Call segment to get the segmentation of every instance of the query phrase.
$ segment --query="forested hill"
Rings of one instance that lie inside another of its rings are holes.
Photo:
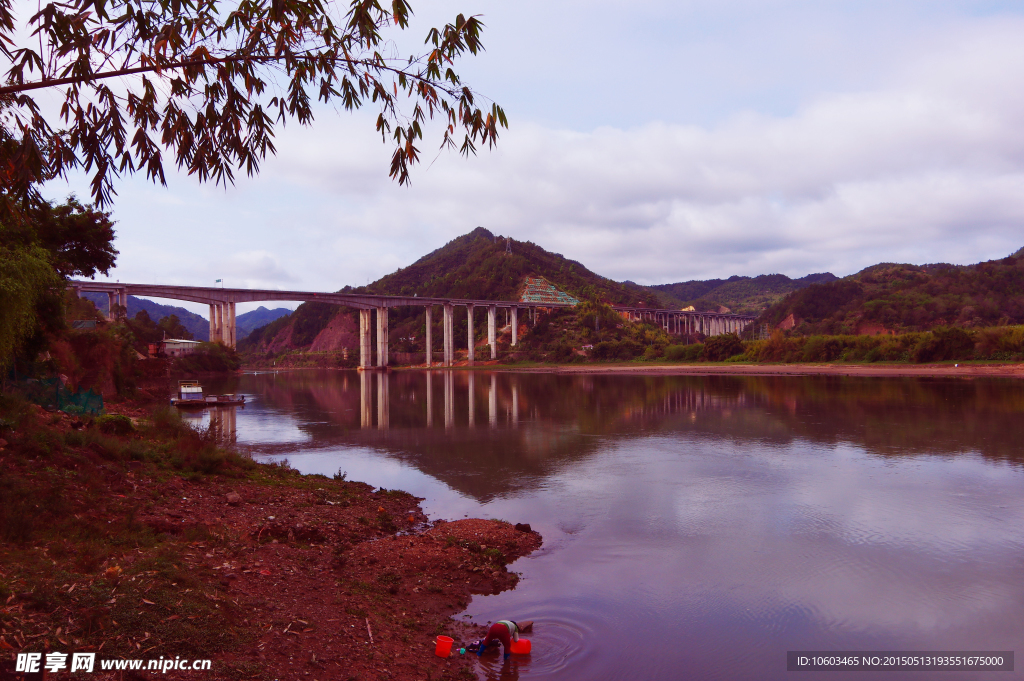
[[[547,251],[536,244],[496,237],[486,229],[479,227],[471,232],[459,237],[408,266],[388,275],[360,290],[387,295],[411,295],[498,300],[517,300],[526,276],[542,276],[562,291],[582,300],[595,295],[603,301],[614,304],[639,304],[658,306],[659,299],[650,291],[638,290],[595,274],[579,263]]]
[[[1024,323],[1024,258],[1021,250],[1010,257],[966,266],[944,264],[916,265],[884,263],[873,266],[838,281],[813,285],[792,294],[765,311],[760,321],[774,326],[784,322],[792,314],[796,332],[836,334],[888,331],[921,331],[940,326],[980,327]]]
[[[745,276],[733,276],[727,279],[697,280],[644,287],[657,293],[661,298],[665,307],[683,308],[692,305],[699,311],[707,311],[725,307],[736,313],[758,314],[791,293],[817,283],[824,283],[837,280],[836,276],[827,272],[808,275],[797,280],[781,274],[770,274],[753,277]]]
[[[492,300],[518,300],[527,276],[541,276],[557,288],[581,300],[594,296],[611,304],[639,304],[655,307],[661,303],[654,292],[612,281],[592,272],[581,264],[546,250],[535,244],[497,237],[484,228],[477,228],[419,259],[412,264],[363,287],[341,289],[346,292],[365,292],[387,295],[411,295]],[[354,347],[357,326],[349,309],[318,303],[304,303],[293,313],[254,331],[240,347],[244,351],[276,352],[289,349],[334,350],[343,347]],[[422,335],[423,309],[395,308],[391,313],[393,338]],[[464,321],[455,323],[460,328]]]

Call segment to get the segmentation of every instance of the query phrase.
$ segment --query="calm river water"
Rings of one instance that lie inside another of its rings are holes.
[[[480,668],[484,678],[641,679],[934,679],[936,672],[786,672],[788,650],[905,651],[1024,650],[1024,384],[1018,382],[824,377],[707,377],[589,376],[472,372],[397,372],[389,375],[308,371],[247,374],[208,386],[220,392],[245,392],[247,407],[215,418],[218,426],[261,459],[287,458],[299,471],[347,477],[424,496],[423,509],[434,518],[482,517],[529,523],[544,535],[543,549],[511,566],[524,575],[517,590],[473,599],[465,615],[476,620],[534,619],[533,654],[503,665],[493,657]],[[941,680],[1021,678],[1021,672],[945,672]]]

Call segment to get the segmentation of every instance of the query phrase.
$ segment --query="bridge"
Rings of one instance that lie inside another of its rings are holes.
[[[572,303],[525,301],[500,301],[379,295],[360,293],[338,293],[120,283],[73,280],[68,282],[68,289],[79,295],[83,292],[102,292],[108,295],[108,316],[113,321],[125,315],[129,295],[209,304],[210,313],[210,341],[236,348],[235,312],[237,303],[277,301],[325,303],[359,309],[360,368],[369,369],[372,363],[371,326],[375,310],[377,338],[376,366],[382,368],[388,366],[388,310],[393,307],[424,307],[426,315],[426,366],[433,366],[432,317],[434,307],[441,307],[443,316],[442,365],[451,367],[454,362],[454,307],[465,307],[468,315],[468,362],[475,363],[474,308],[486,309],[490,359],[497,359],[497,309],[505,309],[511,317],[511,346],[518,345],[519,311],[528,311],[536,324],[537,308],[547,309],[572,307]],[[711,336],[740,331],[754,320],[755,316],[649,308],[635,306],[611,306],[630,321],[653,321],[671,334]]]

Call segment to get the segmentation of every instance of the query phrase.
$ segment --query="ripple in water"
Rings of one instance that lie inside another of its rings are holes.
[[[533,631],[520,635],[532,642],[532,652],[527,655],[512,655],[508,664],[504,663],[502,654],[494,647],[480,658],[479,668],[482,678],[493,680],[516,679],[520,674],[536,678],[564,676],[567,669],[577,671],[587,667],[593,652],[594,641],[601,640],[602,633],[587,624],[588,617],[592,622],[593,614],[583,614],[570,607],[554,608],[551,603],[543,604],[544,617],[535,619]]]

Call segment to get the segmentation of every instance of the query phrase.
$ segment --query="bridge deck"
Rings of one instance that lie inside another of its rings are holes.
[[[392,307],[416,306],[428,309],[427,346],[431,348],[431,309],[437,305],[443,308],[443,348],[444,364],[450,366],[454,360],[453,319],[455,306],[467,307],[469,321],[467,343],[470,363],[475,359],[475,339],[473,327],[473,310],[478,307],[487,309],[488,342],[492,359],[497,357],[495,312],[500,308],[510,310],[513,347],[517,342],[519,309],[532,309],[536,321],[536,308],[567,308],[577,304],[571,297],[534,300],[506,301],[408,296],[393,296],[353,293],[200,287],[72,280],[67,287],[77,292],[107,292],[111,317],[115,318],[127,309],[127,295],[132,295],[204,303],[210,305],[210,338],[212,342],[221,342],[232,348],[236,346],[235,309],[237,304],[244,302],[287,301],[319,302],[356,308],[360,310],[360,368],[370,368],[371,310],[377,310],[377,366],[386,367],[388,362],[388,309]],[[613,305],[612,308],[634,320],[647,319],[655,321],[670,333],[712,335],[741,331],[755,316]],[[432,363],[432,349],[426,351],[426,366]]]

